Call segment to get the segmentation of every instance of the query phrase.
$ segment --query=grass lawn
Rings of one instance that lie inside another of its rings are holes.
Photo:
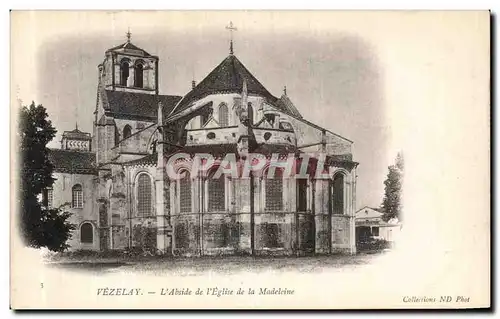
[[[320,272],[326,269],[350,267],[357,267],[368,264],[381,253],[375,254],[340,255],[295,257],[250,257],[244,256],[206,257],[177,257],[173,258],[151,257],[126,258],[122,257],[104,257],[89,256],[77,258],[73,257],[53,257],[49,264],[53,267],[82,271],[83,270],[103,274],[111,272],[145,272],[159,274],[165,273],[191,276],[205,273],[209,271],[226,274],[247,271],[259,273],[265,271],[288,271],[311,272]]]

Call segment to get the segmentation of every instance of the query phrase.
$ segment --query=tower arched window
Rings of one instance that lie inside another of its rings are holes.
[[[269,176],[265,177],[265,211],[283,211],[283,175],[281,169],[276,169],[274,175],[275,176]],[[266,175],[270,174],[266,171]]]
[[[143,76],[144,66],[142,62],[138,62],[135,66],[135,73],[134,85],[135,87],[142,88],[143,86]]]
[[[179,192],[180,208],[180,212],[183,213],[190,213],[191,211],[191,178],[189,172],[185,171],[184,170],[184,175],[179,181]]]
[[[77,184],[72,187],[72,207],[75,208],[82,208],[83,206],[83,193],[82,186],[79,184]]]
[[[152,207],[152,184],[151,179],[148,175],[143,173],[139,175],[137,189],[137,211],[139,216],[147,216],[151,215]]]
[[[214,176],[217,170],[212,170],[209,174],[207,179],[208,197],[208,211],[225,211],[225,178],[224,174],[217,178]]]
[[[219,124],[221,127],[225,127],[229,125],[229,116],[227,104],[223,103],[219,106]]]
[[[127,124],[127,126],[126,124],[123,130],[123,139],[125,139],[131,136],[132,132],[132,130],[131,126]]]
[[[91,223],[87,222],[86,222],[82,224],[80,228],[80,242],[83,243],[87,243],[92,244],[93,242],[93,227]]]
[[[120,64],[120,85],[125,86],[127,86],[129,75],[129,66],[130,68],[129,61],[127,60],[122,60],[122,62]]]

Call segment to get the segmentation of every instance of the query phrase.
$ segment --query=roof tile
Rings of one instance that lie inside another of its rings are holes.
[[[211,94],[224,93],[241,93],[244,80],[247,82],[247,89],[249,94],[256,94],[264,97],[272,104],[278,107],[276,104],[277,98],[270,93],[250,72],[234,55],[229,55],[192,90],[184,96],[180,102],[176,107],[172,116],[183,111],[189,107],[191,103],[204,97]]]
[[[91,152],[87,152],[71,150],[55,149],[49,149],[49,159],[54,166],[54,171],[56,172],[78,174],[96,174],[95,153]]]
[[[113,118],[134,119],[144,118],[154,120],[156,121],[157,115],[157,108],[158,102],[162,102],[164,107],[163,112],[164,115],[170,113],[174,106],[181,98],[180,96],[170,95],[157,95],[131,92],[106,90],[105,92],[108,102],[107,111],[113,114]]]

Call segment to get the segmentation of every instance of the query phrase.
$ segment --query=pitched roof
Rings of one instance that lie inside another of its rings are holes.
[[[177,153],[186,153],[190,154],[201,153],[205,153],[210,154],[214,156],[218,156],[223,157],[229,153],[238,155],[238,148],[237,144],[231,143],[226,144],[212,144],[194,145],[186,146],[179,148],[176,152],[166,155],[169,157]],[[266,155],[270,155],[274,153],[285,154],[293,153],[296,151],[294,147],[289,145],[273,144],[274,145],[264,144],[259,144],[250,152],[254,153]]]
[[[128,50],[140,51],[144,56],[151,56],[150,54],[143,49],[140,48],[128,41],[124,43],[109,49],[106,51],[120,51],[125,52]]]
[[[276,108],[277,107],[280,109],[286,110],[285,113],[288,113],[295,116],[296,117],[302,118],[302,116],[300,113],[288,97],[287,95],[283,95],[277,100],[276,104]]]
[[[152,153],[141,158],[137,159],[122,163],[124,165],[156,165],[157,163],[157,157],[158,159],[157,153]]]
[[[247,84],[247,89],[249,94],[256,94],[265,97],[271,103],[275,104],[277,98],[270,93],[248,70],[234,55],[229,55],[192,90],[184,96],[178,105],[176,106],[175,111],[172,115],[179,113],[189,107],[190,103],[211,94],[224,93],[242,93],[244,79]]]
[[[158,102],[162,102],[163,106],[163,115],[169,114],[171,112],[175,105],[181,98],[180,96],[170,95],[158,95],[121,91],[117,91],[105,90],[105,94],[107,99],[107,105],[105,105],[106,112],[112,114],[114,118],[131,119],[144,118],[153,120],[157,120]]]
[[[96,164],[95,162],[96,158],[95,153],[91,152],[87,152],[71,150],[55,149],[49,149],[49,159],[54,166],[54,171],[63,173],[84,174],[96,174]]]

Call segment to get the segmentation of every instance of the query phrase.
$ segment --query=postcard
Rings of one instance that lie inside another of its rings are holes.
[[[11,309],[395,309],[490,308],[490,11],[11,11],[11,225]]]

